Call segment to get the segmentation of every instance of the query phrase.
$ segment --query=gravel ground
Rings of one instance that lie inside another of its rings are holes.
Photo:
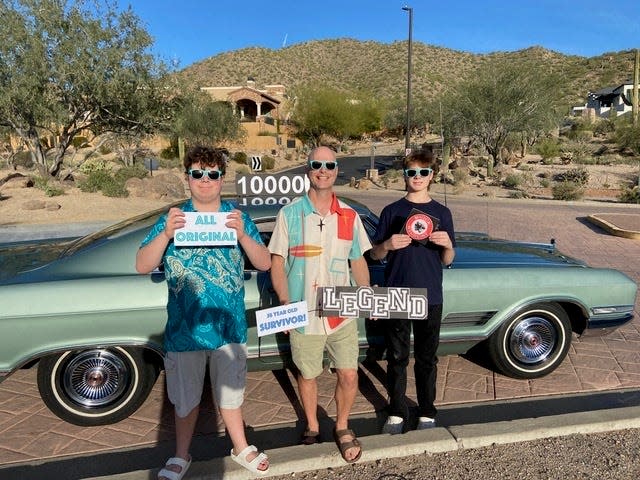
[[[424,455],[379,460],[374,462],[360,463],[339,468],[305,472],[269,478],[273,480],[325,480],[334,479],[383,480],[474,480],[478,479],[495,480],[575,480],[579,479],[618,480],[636,480],[640,478],[640,430],[632,429],[605,433],[560,437],[438,454]]]

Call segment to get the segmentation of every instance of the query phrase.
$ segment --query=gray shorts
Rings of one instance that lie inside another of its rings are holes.
[[[167,352],[164,358],[164,362],[168,397],[175,408],[177,415],[182,418],[187,416],[201,401],[207,363],[209,367],[213,396],[219,408],[228,409],[240,408],[243,402],[247,369],[246,365],[247,351],[246,344],[227,344],[215,350],[207,350],[183,352]]]
[[[325,348],[330,362],[330,367],[338,369],[357,369],[359,352],[358,339],[357,321],[353,320],[337,331],[329,335],[311,334],[303,334],[295,330],[290,330],[290,341],[293,361],[303,377],[307,379],[315,378],[322,374],[324,367],[324,356]]]

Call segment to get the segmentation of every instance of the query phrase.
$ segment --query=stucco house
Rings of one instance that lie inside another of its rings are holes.
[[[240,115],[242,124],[247,133],[245,141],[240,145],[230,145],[234,148],[240,148],[252,152],[261,152],[275,154],[283,150],[294,149],[301,146],[301,142],[293,136],[288,126],[289,112],[289,102],[284,84],[266,85],[262,88],[257,88],[255,80],[249,76],[245,86],[229,86],[201,87],[201,90],[209,94],[213,99],[232,103]]]

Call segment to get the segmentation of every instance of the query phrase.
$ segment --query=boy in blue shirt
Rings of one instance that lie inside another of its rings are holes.
[[[179,480],[184,476],[191,463],[189,449],[197,420],[207,364],[209,366],[214,396],[233,445],[231,452],[232,459],[254,473],[266,473],[269,467],[268,457],[247,443],[241,409],[246,381],[246,352],[247,330],[244,301],[244,272],[243,251],[257,269],[265,271],[271,267],[270,254],[261,239],[258,230],[248,215],[234,208],[233,204],[221,200],[222,183],[226,167],[226,156],[222,150],[195,146],[186,156],[184,162],[191,198],[183,206],[171,208],[167,214],[162,216],[143,241],[136,258],[136,270],[141,273],[149,273],[163,263],[169,292],[167,308],[168,316],[164,338],[166,383],[168,396],[175,409],[176,451],[158,475],[158,479]],[[173,241],[175,231],[185,226],[185,212],[229,212],[225,226],[236,230],[237,246],[202,246],[176,247]]]

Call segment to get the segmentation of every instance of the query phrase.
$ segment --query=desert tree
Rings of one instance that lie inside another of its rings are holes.
[[[295,93],[294,106],[291,121],[296,130],[296,134],[304,143],[314,147],[319,145],[323,135],[328,135],[336,138],[341,143],[350,138],[356,138],[379,129],[381,124],[381,108],[371,97],[343,92],[333,88],[325,87],[302,86]]]
[[[112,2],[92,2],[81,0],[0,0],[0,13],[4,23],[0,32],[0,125],[9,127],[27,146],[34,162],[42,172],[57,177],[60,173],[66,153],[76,136],[101,135],[106,133],[137,134],[154,131],[158,119],[169,114],[164,105],[167,93],[159,80],[163,77],[164,65],[148,52],[153,41],[131,9],[120,12]]]
[[[467,136],[481,144],[492,158],[487,165],[489,175],[493,175],[493,167],[501,161],[501,151],[509,136],[516,133],[537,138],[541,130],[550,129],[556,118],[556,89],[553,77],[532,66],[513,65],[506,63],[494,63],[480,68],[476,74],[454,86],[443,101],[446,114],[444,119],[445,130],[455,136]]]
[[[178,103],[173,120],[169,127],[169,133],[183,140],[189,145],[201,144],[215,146],[232,141],[240,141],[246,136],[246,132],[242,127],[239,113],[230,102],[213,100],[209,94],[198,92],[185,92]]]

